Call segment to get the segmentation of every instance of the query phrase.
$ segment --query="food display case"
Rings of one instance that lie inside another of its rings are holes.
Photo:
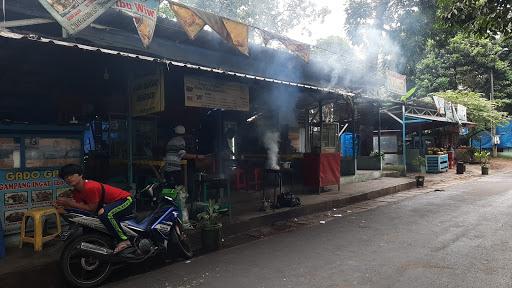
[[[52,201],[61,195],[67,195],[69,188],[58,176],[58,169],[63,165],[72,163],[81,164],[83,159],[83,126],[42,126],[18,124],[20,125],[0,125],[0,214],[5,234],[18,233],[23,214],[26,210],[31,208],[51,206]]]

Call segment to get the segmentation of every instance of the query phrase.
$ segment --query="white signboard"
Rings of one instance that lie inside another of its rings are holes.
[[[215,108],[228,110],[249,111],[249,89],[246,85],[234,82],[228,82],[207,78],[188,76],[184,76],[185,98],[185,105],[191,107]]]
[[[400,95],[404,95],[407,93],[406,88],[406,76],[397,73],[389,70],[387,70],[386,73],[386,87],[389,92],[395,93]]]

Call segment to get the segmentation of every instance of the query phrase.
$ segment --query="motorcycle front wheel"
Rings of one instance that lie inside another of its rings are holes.
[[[80,248],[81,243],[85,242],[86,243],[110,249],[113,249],[114,243],[109,237],[101,234],[85,234],[74,239],[64,247],[63,251],[60,258],[60,267],[67,281],[75,287],[95,287],[99,285],[108,278],[112,268],[111,263],[94,256],[89,255],[83,252]]]
[[[170,257],[174,258],[178,258],[189,259],[193,257],[193,252],[186,234],[184,231],[182,224],[179,222],[172,226],[170,233],[170,240],[168,244],[167,250]]]

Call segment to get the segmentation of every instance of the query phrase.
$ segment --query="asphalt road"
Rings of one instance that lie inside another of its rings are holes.
[[[334,287],[338,288],[359,287],[512,287],[512,281],[512,174],[502,174],[497,176],[479,177],[472,181],[449,187],[444,190],[408,198],[404,200],[358,213],[346,214],[326,223],[308,227],[192,259],[190,263],[182,262],[107,283],[106,287],[202,287],[215,288],[246,287]]]

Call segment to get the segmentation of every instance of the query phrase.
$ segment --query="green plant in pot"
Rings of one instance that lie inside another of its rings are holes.
[[[417,187],[423,187],[424,185],[425,176],[424,176],[426,169],[426,161],[425,157],[421,156],[417,156],[413,161],[413,164],[418,167],[419,173],[415,178]]]
[[[213,251],[218,249],[221,247],[222,237],[222,228],[221,217],[228,209],[221,209],[219,205],[214,200],[210,199],[207,206],[205,211],[198,214],[197,217],[199,221],[199,227],[201,228],[201,232],[202,246],[205,251]]]
[[[481,171],[482,175],[488,175],[489,173],[489,160],[490,152],[482,150],[483,151],[478,151],[474,153],[474,158],[479,162],[480,162],[481,167]]]

